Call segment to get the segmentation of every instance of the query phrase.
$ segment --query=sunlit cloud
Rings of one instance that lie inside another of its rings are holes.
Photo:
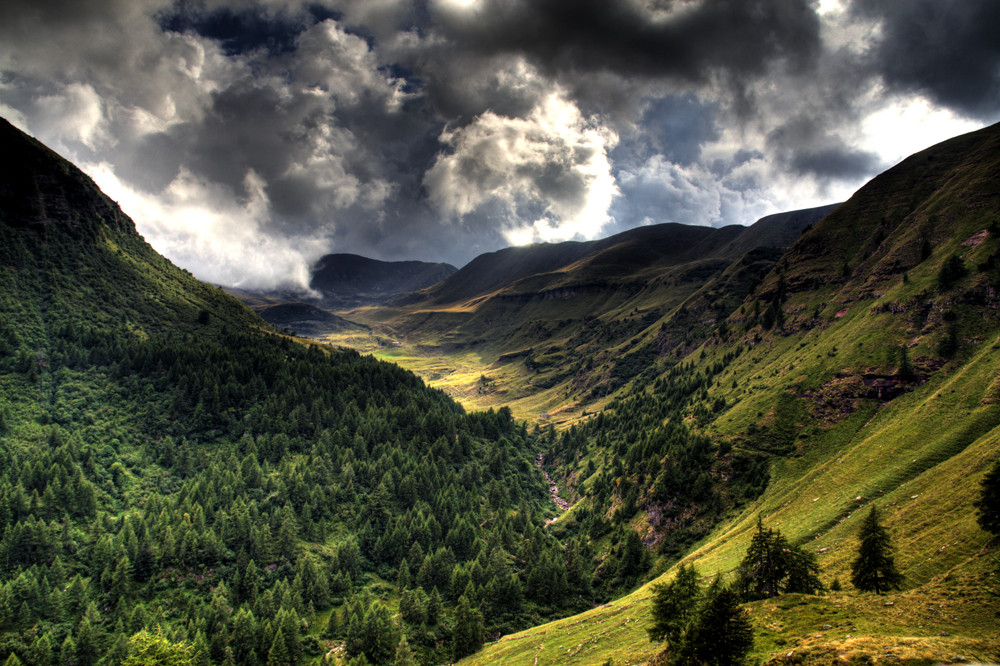
[[[199,278],[213,283],[248,288],[276,286],[308,290],[310,264],[324,253],[328,240],[322,237],[284,237],[267,233],[265,226],[270,216],[270,205],[262,179],[251,170],[245,174],[242,192],[233,193],[221,186],[207,182],[184,170],[160,193],[146,193],[133,188],[117,176],[109,164],[84,164],[85,170],[109,196],[136,222],[137,230],[164,255],[178,265],[191,267]]]
[[[504,212],[503,232],[511,242],[518,244],[537,240],[548,241],[597,237],[609,220],[609,208],[618,191],[607,153],[619,140],[614,133],[593,120],[584,118],[576,106],[553,92],[524,118],[508,118],[487,111],[465,127],[444,133],[441,140],[452,148],[450,153],[441,155],[425,176],[424,182],[433,204],[443,212],[460,218],[474,212],[488,202],[499,204]],[[525,219],[533,209],[539,212]]]

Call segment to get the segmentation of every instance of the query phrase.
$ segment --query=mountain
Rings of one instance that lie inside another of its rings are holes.
[[[367,327],[357,324],[337,315],[308,303],[297,302],[287,303],[286,302],[254,307],[255,311],[264,319],[275,326],[290,330],[296,335],[307,337],[317,337],[324,334],[328,334],[332,331],[343,333],[347,331],[367,331]]]
[[[675,360],[676,356],[697,346],[733,310],[780,256],[783,248],[836,205],[770,216],[749,227],[731,226],[719,229],[666,223],[632,229],[601,240],[513,247],[479,256],[448,278],[424,290],[401,296],[382,305],[350,312],[349,319],[369,325],[376,334],[400,343],[395,347],[354,335],[327,334],[324,339],[374,352],[411,368],[469,404],[480,406],[509,405],[519,416],[566,422],[596,408],[641,373],[652,372],[659,359]]]
[[[319,304],[328,309],[344,309],[381,302],[400,294],[419,290],[432,285],[454,274],[457,269],[449,264],[414,261],[385,262],[352,254],[328,254],[318,260],[312,270],[309,288],[321,294]]]
[[[759,530],[779,530],[791,550],[814,556],[823,590],[743,602],[755,635],[752,659],[760,663],[980,663],[1000,660],[996,626],[996,537],[981,531],[973,507],[983,479],[1000,455],[1000,124],[912,155],[824,217],[718,230],[644,229],[582,248],[567,244],[565,263],[538,268],[529,247],[506,282],[487,277],[460,299],[433,303],[433,285],[414,302],[355,311],[380,334],[418,329],[429,355],[408,361],[429,375],[443,370],[436,357],[463,368],[481,396],[503,408],[472,413],[400,367],[276,331],[225,291],[199,282],[152,251],[127,217],[72,165],[4,122],[0,127],[0,432],[0,658],[10,663],[142,663],[153,655],[165,663],[387,663],[413,656],[421,663],[662,663],[671,657],[647,636],[655,584],[671,580],[680,564],[694,564],[703,582],[734,583],[750,540]],[[879,509],[903,577],[901,589],[882,595],[857,591],[850,583],[860,524],[872,505]],[[504,400],[520,388],[544,401],[577,400],[595,412],[557,429],[553,418],[518,424]],[[386,357],[422,351],[404,338]],[[795,238],[787,250],[768,246],[766,238]]]
[[[580,426],[550,435],[543,464],[573,506],[549,528],[563,539],[588,533],[591,544],[632,534],[678,563],[694,564],[702,578],[732,582],[759,522],[815,557],[824,593],[788,594],[747,604],[756,636],[752,658],[768,664],[996,662],[1000,657],[996,631],[996,538],[980,529],[974,507],[985,473],[1000,462],[1000,181],[1000,124],[944,142],[910,157],[873,180],[798,238],[709,338],[681,356],[676,363]],[[649,661],[665,648],[646,637],[654,586],[648,585],[605,606],[492,643],[470,663]],[[901,588],[882,596],[858,591],[849,583],[862,521],[873,505],[881,512],[903,580]],[[596,580],[621,575],[628,552],[609,546],[614,568],[598,567]],[[677,564],[651,583],[671,580]]]
[[[466,653],[451,649],[455,609],[465,609],[474,630],[504,633],[585,608],[590,603],[568,592],[542,597],[528,582],[549,577],[556,561],[562,566],[564,545],[541,528],[555,510],[534,460],[538,444],[507,410],[472,413],[395,365],[280,334],[225,291],[202,283],[157,254],[138,234],[132,221],[79,170],[5,121],[0,123],[0,384],[0,658],[9,663],[145,663],[154,652],[162,663],[315,663],[336,646],[376,664],[394,655],[404,626],[410,651],[426,662],[441,663]],[[469,581],[476,601],[474,614],[464,593]],[[393,618],[388,608],[406,610],[405,619]]]

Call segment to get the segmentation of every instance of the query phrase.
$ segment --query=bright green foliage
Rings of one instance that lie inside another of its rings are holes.
[[[395,657],[393,662],[393,666],[417,666],[416,658],[408,643],[405,634],[401,634],[400,640],[395,653]]]
[[[183,642],[174,643],[159,634],[143,630],[133,635],[128,641],[128,655],[123,662],[123,666],[193,666],[195,662],[195,651],[191,644]]]
[[[688,564],[680,567],[674,579],[668,583],[655,586],[652,610],[653,623],[647,631],[651,640],[665,641],[672,646],[676,646],[694,611],[701,591],[699,586],[697,573],[693,565]]]
[[[786,593],[801,593],[814,594],[823,587],[819,579],[815,556],[792,544],[778,531],[763,527],[762,519],[758,517],[757,529],[738,570],[737,589],[741,598],[747,601],[773,597]]]
[[[484,639],[484,630],[483,617],[479,610],[471,607],[469,600],[466,596],[462,595],[454,612],[452,640],[452,658],[456,661],[479,650],[482,646]]]
[[[998,460],[984,478],[981,485],[981,494],[975,506],[978,510],[978,524],[985,530],[995,535],[1000,535],[1000,460]]]
[[[852,584],[859,590],[870,591],[880,594],[900,586],[902,578],[896,568],[893,555],[893,549],[888,531],[879,523],[879,515],[875,505],[872,505],[860,528],[859,536],[860,542],[857,556],[852,565]]]

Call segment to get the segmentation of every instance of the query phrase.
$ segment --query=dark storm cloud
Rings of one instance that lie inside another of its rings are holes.
[[[819,54],[819,21],[805,0],[709,0],[701,3],[687,2],[662,3],[663,7],[643,6],[636,2],[609,2],[605,0],[484,0],[472,11],[439,12],[440,27],[464,49],[487,53],[504,52],[523,54],[547,70],[562,72],[611,70],[618,73],[673,77],[696,82],[704,81],[716,69],[736,76],[764,72],[771,61],[778,58],[806,64]]]
[[[770,155],[787,169],[795,173],[815,176],[822,184],[834,180],[846,180],[855,179],[871,173],[883,165],[876,154],[845,145],[843,138],[829,132],[832,123],[826,117],[811,115],[799,115],[789,119],[767,136],[766,145]]]
[[[927,94],[933,101],[970,116],[987,119],[995,116],[1000,103],[1000,3],[995,0],[960,0],[949,2],[937,0],[855,0],[852,7],[858,16],[880,22],[881,34],[872,51],[870,65],[892,88]]]
[[[865,151],[852,150],[841,147],[832,147],[823,149],[800,151],[793,156],[789,164],[797,173],[807,173],[816,175],[823,180],[832,179],[844,180],[857,178],[862,175],[872,173],[877,167],[881,166],[879,159],[875,154]]]
[[[443,260],[458,264],[512,242],[592,237],[651,222],[746,223],[782,207],[824,204],[826,193],[862,183],[887,159],[864,145],[864,121],[871,113],[924,95],[938,106],[986,119],[997,115],[997,2],[858,1],[846,10],[814,0],[53,0],[8,0],[0,4],[0,111],[81,164],[112,188],[156,247],[204,278],[251,284],[303,281],[308,261],[328,251],[354,252],[378,258]]]

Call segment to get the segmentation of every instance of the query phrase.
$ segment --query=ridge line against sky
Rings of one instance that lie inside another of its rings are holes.
[[[638,225],[665,222],[706,225],[748,224],[767,214],[839,201],[897,160],[944,139],[1000,120],[1000,4],[992,0],[618,0],[332,0],[305,2],[231,0],[7,0],[0,7],[0,114],[81,166],[134,220],[155,249],[207,281],[251,288],[307,285],[310,264],[327,252],[348,252],[385,260],[416,259],[462,265],[479,254],[512,244],[603,237]]]

